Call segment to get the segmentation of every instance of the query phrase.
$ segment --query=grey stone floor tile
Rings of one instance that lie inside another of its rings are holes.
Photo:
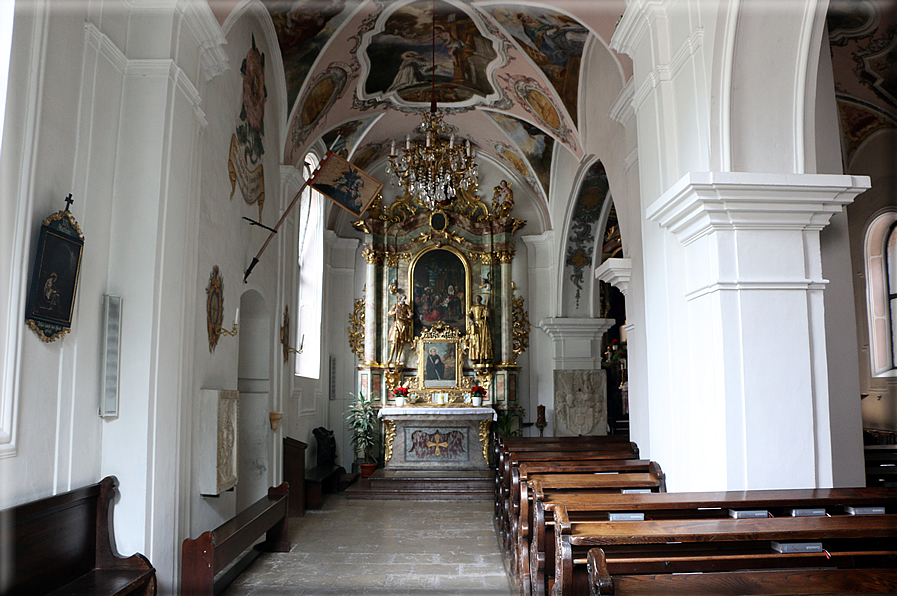
[[[319,594],[405,596],[450,594],[454,596],[507,596],[512,594],[493,527],[493,507],[491,502],[411,501],[350,501],[341,495],[328,495],[321,510],[307,512],[306,517],[290,519],[291,552],[287,553],[264,553],[224,592],[225,596],[310,596]]]

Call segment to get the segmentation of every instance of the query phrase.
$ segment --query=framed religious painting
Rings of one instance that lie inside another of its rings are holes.
[[[418,356],[418,387],[425,391],[436,391],[455,390],[459,389],[462,375],[462,345],[458,330],[439,323],[432,328],[425,330],[417,340],[416,344]]]
[[[26,322],[46,343],[65,335],[71,327],[84,243],[80,229],[69,211],[65,210],[55,213],[46,219],[40,229],[26,308]]]
[[[461,252],[451,247],[433,247],[419,252],[411,263],[409,286],[412,290],[414,318],[414,335],[418,336],[423,330],[439,323],[461,331],[465,329],[466,314],[469,309],[470,285],[470,269],[468,261]]]

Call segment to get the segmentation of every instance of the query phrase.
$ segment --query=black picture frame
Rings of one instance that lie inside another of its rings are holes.
[[[79,279],[84,242],[76,223],[66,210],[53,215],[44,222],[40,230],[26,305],[26,320],[34,321],[48,337],[71,327]]]

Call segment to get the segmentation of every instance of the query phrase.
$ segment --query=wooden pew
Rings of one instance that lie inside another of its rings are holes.
[[[289,485],[284,482],[280,486],[269,488],[267,495],[214,530],[205,532],[195,539],[184,539],[182,548],[181,593],[190,596],[211,596],[220,592],[250,563],[254,556],[240,562],[216,581],[214,577],[249,548],[264,533],[267,539],[254,547],[254,554],[259,551],[276,552],[288,552],[290,548],[287,523],[288,513]]]
[[[618,496],[624,490],[646,490],[652,492],[666,492],[665,476],[657,463],[649,460],[606,460],[600,461],[542,462],[527,462],[520,464],[512,486],[510,514],[511,524],[509,540],[512,572],[516,574],[515,582],[523,586],[524,593],[529,593],[531,584],[530,569],[530,548],[534,496],[536,489],[540,494],[548,490],[552,496],[569,495],[587,495],[594,499],[600,499],[602,495],[612,494]]]
[[[0,512],[0,520],[10,525],[12,554],[9,560],[12,566],[11,583],[5,587],[4,596],[47,594],[129,594],[148,596],[156,593],[155,570],[144,555],[136,554],[123,559],[116,550],[112,521],[112,503],[117,493],[118,481],[114,476],[108,476],[99,483],[36,501],[23,504]]]
[[[510,485],[514,469],[523,461],[556,461],[627,459],[638,459],[638,447],[632,442],[610,441],[603,444],[599,442],[584,449],[579,443],[567,447],[559,445],[550,450],[507,450],[502,452],[495,482],[495,517],[494,522],[499,533],[506,536],[509,526]]]
[[[611,450],[629,453],[631,459],[638,459],[638,448],[636,444],[618,436],[599,435],[601,436],[552,437],[498,437],[493,443],[493,461],[496,471],[496,521],[500,517],[498,508],[499,496],[506,484],[510,473],[510,464],[506,461],[508,455],[512,450],[518,453],[529,452]]]
[[[599,462],[528,462],[520,465],[520,479],[512,492],[511,523],[509,546],[510,567],[515,584],[521,585],[524,594],[529,594],[531,584],[530,561],[530,547],[533,497],[530,487],[535,484],[541,491],[543,485],[551,489],[565,493],[588,494],[596,498],[606,494],[618,494],[625,490],[640,489],[655,492],[665,490],[665,481],[663,473],[655,462],[644,460],[608,460]]]
[[[796,583],[803,584],[801,567],[862,567],[872,569],[889,567],[892,571],[884,573],[893,591],[897,589],[897,570],[893,559],[897,554],[897,496],[894,492],[871,489],[820,489],[799,491],[748,491],[728,493],[691,493],[620,496],[617,511],[644,512],[647,521],[576,521],[569,518],[567,504],[554,504],[555,575],[552,593],[556,596],[587,593],[590,583],[603,594],[613,585],[617,589],[616,575],[662,575],[795,568]],[[771,541],[821,541],[831,558],[814,553],[789,553],[787,557],[771,549]],[[886,507],[887,515],[847,515],[843,505],[877,505]],[[765,509],[777,517],[750,519],[733,519],[727,514],[729,509]],[[824,508],[830,516],[794,517],[784,515],[788,507]],[[592,554],[594,572],[591,580],[587,569],[588,550],[600,546],[601,552]],[[771,593],[758,585],[756,593]],[[744,580],[733,575],[732,580],[737,583]],[[656,590],[668,580],[661,578]],[[699,512],[698,518],[691,518],[693,512]],[[703,506],[718,507],[707,511]],[[720,578],[721,586],[728,580]]]
[[[897,487],[897,445],[868,445],[864,447],[866,485],[869,487],[877,486],[890,487]]]

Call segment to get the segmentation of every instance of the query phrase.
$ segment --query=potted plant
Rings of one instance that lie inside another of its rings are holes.
[[[395,401],[395,405],[399,407],[403,406],[408,397],[409,393],[407,387],[401,386],[397,386],[392,392]]]
[[[476,407],[482,406],[483,400],[486,395],[486,389],[479,385],[477,385],[471,388],[471,395],[472,405]]]
[[[351,441],[357,452],[361,452],[364,459],[360,465],[363,479],[369,477],[377,467],[376,458],[378,453],[379,435],[379,424],[376,410],[374,406],[375,401],[373,397],[366,397],[361,393],[355,403],[349,408],[347,417],[353,434]]]

